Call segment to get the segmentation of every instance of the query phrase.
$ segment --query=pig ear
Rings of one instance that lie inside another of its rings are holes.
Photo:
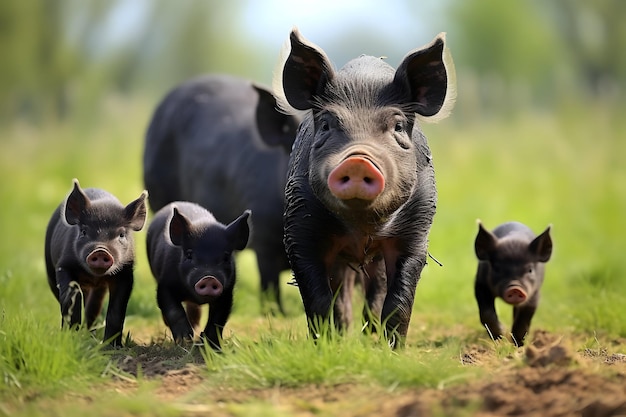
[[[134,200],[125,207],[125,217],[129,223],[129,227],[135,231],[138,231],[142,229],[145,223],[146,219],[146,203],[145,201],[148,195],[148,191],[144,190],[138,199]]]
[[[479,230],[475,240],[475,252],[478,259],[482,261],[489,261],[491,253],[495,250],[497,239],[492,233],[485,229],[481,222],[479,220],[478,224],[479,226]]]
[[[226,230],[231,242],[232,242],[234,250],[243,250],[247,245],[250,233],[250,228],[248,222],[251,212],[250,210],[246,210],[246,211],[231,223],[227,226]]]
[[[89,199],[81,188],[77,179],[73,179],[73,188],[72,190],[66,199],[64,211],[64,218],[69,225],[75,225],[80,223],[81,218],[85,211],[85,210],[89,208],[91,204]]]
[[[416,107],[415,111],[425,119],[432,121],[443,119],[450,113],[456,97],[455,72],[450,53],[445,44],[445,33],[441,33],[428,45],[407,54],[395,73],[394,83],[404,90],[408,90]]]
[[[335,77],[331,62],[320,48],[302,37],[296,27],[290,34],[289,40],[291,49],[284,63],[282,70],[282,90],[289,105],[298,110],[307,110],[315,107],[315,98],[323,93],[325,85]]]
[[[291,150],[296,135],[297,123],[294,117],[279,111],[275,96],[268,90],[259,86],[253,85],[252,87],[256,90],[259,96],[258,102],[256,108],[256,123],[260,135],[264,143],[272,147],[281,146],[289,153]]]
[[[173,212],[172,217],[169,224],[169,238],[173,245],[178,246],[182,246],[184,241],[189,234],[190,226],[189,220],[181,213],[179,211],[177,207],[173,205]]]
[[[538,262],[546,262],[550,259],[552,252],[553,247],[552,240],[550,234],[551,226],[548,226],[546,230],[534,239],[529,245],[529,251],[535,256]]]

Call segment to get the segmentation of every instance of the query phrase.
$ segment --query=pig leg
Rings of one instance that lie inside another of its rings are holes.
[[[283,259],[276,259],[276,252],[281,253],[285,250],[282,249],[278,251],[272,250],[265,251],[261,248],[256,249],[257,259],[257,263],[261,280],[261,308],[263,313],[273,313],[277,312],[284,315],[284,311],[282,305],[280,297],[279,277],[284,261]]]
[[[425,254],[421,257],[400,257],[396,263],[397,269],[396,274],[391,274],[395,278],[387,285],[389,286],[383,307],[382,314],[382,319],[385,324],[386,337],[391,348],[403,347],[411,317],[415,291],[421,272],[425,263]],[[387,270],[393,271],[393,266]]]
[[[479,315],[481,323],[485,326],[490,335],[494,340],[502,337],[503,331],[502,325],[499,321],[495,308],[495,297],[488,286],[476,280],[475,287],[475,298],[476,298],[479,310]]]
[[[62,326],[77,327],[81,325],[82,321],[83,298],[83,294],[80,286],[64,268],[59,267],[56,272],[56,279],[59,297],[58,297],[61,309],[62,321]]]
[[[333,300],[333,294],[328,283],[326,270],[322,265],[314,264],[310,268],[302,269],[307,272],[298,275],[298,286],[303,302],[308,324],[310,334],[315,340],[321,336],[324,323],[328,322],[329,315]]]
[[[513,342],[519,347],[523,346],[525,338],[529,331],[531,322],[536,310],[538,303],[539,294],[535,293],[531,299],[525,304],[521,306],[515,306],[513,309],[513,321],[512,332]]]
[[[347,330],[351,322],[352,316],[352,297],[356,276],[356,272],[348,266],[336,266],[333,269],[333,274],[330,281],[332,290],[335,295],[333,310],[335,327],[341,332]]]
[[[201,337],[207,340],[212,348],[216,350],[220,350],[223,329],[231,312],[233,304],[233,293],[231,289],[230,291],[224,291],[220,297],[209,305],[209,314],[207,323]]]
[[[363,310],[363,319],[367,329],[371,332],[376,332],[381,320],[382,310],[387,292],[387,284],[384,259],[370,263],[364,270],[363,285],[365,291],[366,303]]]
[[[132,290],[134,280],[132,267],[126,267],[111,280],[109,286],[110,295],[109,300],[109,304],[107,309],[105,330],[104,337],[104,341],[109,341],[112,346],[122,346],[122,333],[128,304]]]
[[[88,329],[90,329],[99,315],[102,309],[103,304],[107,291],[107,287],[100,287],[92,288],[86,296],[85,299],[85,318],[86,324]]]
[[[199,324],[201,316],[201,309],[199,305],[191,302],[185,302],[185,309],[188,321],[193,329],[197,328]]]
[[[185,310],[180,301],[171,295],[172,291],[167,287],[159,285],[157,289],[157,303],[162,313],[165,322],[171,330],[173,338],[178,344],[184,340],[193,340],[193,330],[187,318]]]

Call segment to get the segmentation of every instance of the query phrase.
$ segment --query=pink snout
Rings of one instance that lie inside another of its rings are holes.
[[[375,199],[383,191],[385,184],[384,176],[374,164],[366,158],[357,156],[353,156],[346,159],[333,169],[328,178],[327,184],[332,194],[342,200],[358,199],[370,201]]]
[[[515,305],[520,304],[526,301],[527,295],[525,291],[521,287],[517,286],[511,286],[506,289],[503,297],[504,301],[510,304]]]
[[[203,296],[216,297],[222,294],[223,289],[222,285],[216,277],[212,276],[205,276],[198,281],[195,285],[195,290],[197,294]]]
[[[87,257],[87,264],[91,270],[97,273],[103,273],[111,267],[114,262],[114,258],[106,249],[100,248],[91,252]]]

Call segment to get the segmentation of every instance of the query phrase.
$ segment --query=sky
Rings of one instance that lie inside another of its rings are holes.
[[[267,46],[268,50],[274,50],[285,42],[291,29],[296,25],[304,37],[325,49],[332,59],[333,53],[343,52],[354,56],[363,53],[380,56],[394,55],[394,51],[403,51],[396,53],[402,56],[410,50],[428,43],[438,33],[447,29],[441,26],[442,11],[449,0],[384,0],[299,0],[229,0],[243,3],[241,20],[233,23],[246,32],[246,36]],[[151,5],[150,0],[120,0],[109,17],[108,44],[113,45],[122,43],[129,37],[135,36],[134,30],[141,27]],[[347,33],[353,28],[358,28],[363,34],[362,44],[355,46],[359,51],[347,51],[343,33]],[[219,5],[219,0],[194,0],[198,1],[213,1]],[[366,50],[369,46],[378,50]],[[397,60],[397,56],[389,56]],[[337,51],[333,51],[335,44]]]

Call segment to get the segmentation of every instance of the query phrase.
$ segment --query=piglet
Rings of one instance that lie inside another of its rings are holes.
[[[134,246],[132,232],[142,230],[146,219],[146,191],[126,206],[122,205],[117,198],[104,190],[92,188],[82,190],[77,179],[73,179],[73,190],[61,205],[54,211],[47,228],[45,242],[45,259],[49,286],[60,304],[63,326],[77,327],[83,323],[82,310],[84,306],[86,328],[91,328],[102,309],[104,298],[108,291],[110,295],[106,318],[104,340],[120,347],[127,306],[133,286]]]
[[[529,329],[532,318],[538,306],[540,291],[544,278],[545,263],[550,259],[553,247],[549,227],[537,237],[526,225],[516,222],[507,222],[488,232],[479,221],[479,230],[475,240],[475,252],[479,262],[475,282],[475,296],[478,304],[480,319],[493,339],[500,338],[506,331],[499,321],[495,308],[495,298],[499,297],[513,307],[512,339],[517,346],[522,346]]]
[[[213,349],[220,350],[221,344],[222,332],[231,312],[236,274],[233,252],[243,250],[247,245],[250,233],[248,221],[251,212],[247,210],[227,226],[218,222],[211,213],[199,205],[190,202],[176,201],[165,206],[156,213],[147,233],[147,246],[148,258],[152,272],[157,282],[157,301],[165,322],[169,327],[176,342],[193,339],[194,328],[198,326],[201,314],[200,305],[209,304],[208,320],[201,337],[207,340]]]

